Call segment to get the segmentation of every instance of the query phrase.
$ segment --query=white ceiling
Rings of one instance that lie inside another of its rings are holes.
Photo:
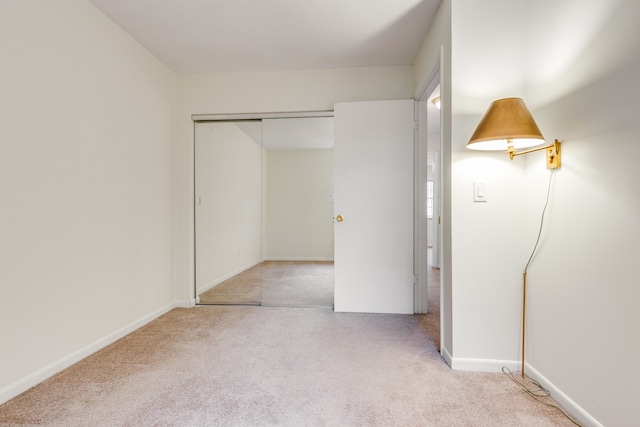
[[[441,0],[88,0],[177,73],[196,73],[304,69],[397,65],[411,65]]]

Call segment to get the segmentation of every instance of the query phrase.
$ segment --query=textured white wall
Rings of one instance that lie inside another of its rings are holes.
[[[331,203],[333,170],[333,150],[329,149],[317,150],[275,150],[267,151],[267,162],[266,225],[263,231],[265,238],[265,249],[262,257],[268,260],[333,260],[333,207]]]
[[[460,0],[453,5],[453,178],[452,195],[455,358],[463,367],[499,367],[499,363],[518,360],[522,270],[535,242],[549,177],[542,152],[509,162],[503,154],[469,153],[463,147],[490,101],[505,96],[524,96],[547,140],[563,140],[563,166],[556,174],[539,251],[528,272],[529,292],[527,346],[527,363],[572,401],[586,425],[637,425],[633,387],[640,379],[640,371],[633,360],[640,350],[637,309],[633,306],[640,296],[634,265],[640,257],[640,196],[636,188],[640,178],[635,162],[640,153],[637,108],[640,68],[640,4],[631,0],[595,0],[586,11],[580,1],[489,0],[480,5],[472,0]],[[485,204],[471,203],[472,181],[487,181],[489,201]],[[603,147],[619,149],[620,156],[604,153]]]
[[[454,359],[461,361],[478,359],[495,363],[498,370],[503,360],[517,360],[518,352],[521,275],[524,251],[521,221],[526,200],[521,191],[525,159],[519,158],[512,162],[502,153],[470,152],[465,146],[480,118],[492,100],[505,96],[524,96],[524,49],[526,37],[522,30],[526,23],[526,0],[491,0],[481,3],[464,0],[453,3],[452,12],[452,79],[453,83],[452,174],[452,224],[454,331]],[[487,203],[473,203],[473,181],[487,182],[488,197]]]
[[[547,139],[562,139],[563,165],[555,177],[542,247],[529,271],[530,295],[529,335],[527,356],[530,364],[605,426],[638,426],[637,387],[640,377],[637,356],[640,352],[640,317],[637,305],[640,298],[637,264],[640,259],[640,170],[636,164],[640,154],[640,122],[638,118],[640,91],[640,4],[634,0],[595,0],[586,11],[583,3],[573,0],[551,1],[531,1],[531,29],[530,50],[540,66],[530,69],[528,97],[539,105],[532,110]],[[537,223],[548,176],[541,155],[527,160],[527,191],[537,196],[530,201],[532,221]],[[569,19],[579,15],[581,20]]]
[[[171,275],[172,138],[177,98],[177,77],[90,4],[82,0],[39,1],[6,0],[0,3],[0,49],[2,60],[0,71],[0,197],[0,402],[63,365],[60,361],[130,324],[169,306],[172,302]]]
[[[193,271],[193,131],[192,114],[216,114],[321,110],[332,110],[334,102],[386,99],[408,99],[412,97],[412,70],[410,66],[393,67],[283,71],[194,75],[180,75],[179,80],[179,93],[178,130],[174,159],[176,171],[174,212],[177,220],[175,229],[176,271],[175,283],[176,299],[192,299],[194,282]]]

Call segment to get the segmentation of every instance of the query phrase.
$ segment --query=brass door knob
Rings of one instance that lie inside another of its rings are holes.
[[[337,215],[336,217],[336,221],[338,222],[342,222],[344,219],[345,218],[341,215]]]

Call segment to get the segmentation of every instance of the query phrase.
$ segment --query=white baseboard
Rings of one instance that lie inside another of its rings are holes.
[[[486,372],[502,372],[502,368],[506,367],[513,371],[520,369],[520,364],[516,361],[503,360],[483,359],[459,358],[453,358],[450,366],[455,370]]]
[[[604,427],[600,423],[581,407],[547,379],[534,368],[527,363],[525,373],[538,382],[551,393],[551,397],[557,402],[573,417],[584,427]],[[482,359],[456,358],[452,358],[450,363],[446,360],[451,357],[443,348],[443,356],[452,369],[457,370],[487,372],[502,372],[502,368],[506,367],[512,371],[519,371],[522,364],[518,361]]]
[[[536,370],[527,363],[526,366],[526,374],[537,381],[550,392],[553,399],[557,402],[574,418],[584,427],[602,427],[604,426],[575,402]]]
[[[12,384],[0,389],[0,405],[24,392],[57,373],[76,363],[112,343],[168,312],[179,305],[171,303],[114,332],[76,351]]]
[[[452,367],[452,357],[451,355],[445,347],[441,345],[441,355],[449,367]]]

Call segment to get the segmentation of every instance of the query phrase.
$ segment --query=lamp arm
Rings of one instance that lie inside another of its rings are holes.
[[[560,166],[560,142],[556,139],[552,144],[545,146],[522,151],[516,151],[513,146],[509,146],[507,153],[512,161],[515,156],[517,156],[530,153],[543,150],[547,150],[547,169],[552,169],[556,168]]]
[[[544,150],[544,149],[554,147],[554,144],[550,144],[550,145],[522,151],[509,150],[507,153],[510,155],[511,159],[516,156],[527,154],[533,152]]]

